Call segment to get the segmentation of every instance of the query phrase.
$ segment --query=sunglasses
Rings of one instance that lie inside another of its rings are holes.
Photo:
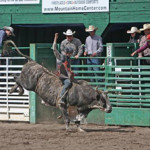
[[[68,35],[70,36],[65,36],[68,37],[72,37],[72,35]]]

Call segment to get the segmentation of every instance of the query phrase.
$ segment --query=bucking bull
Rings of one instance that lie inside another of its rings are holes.
[[[107,93],[97,90],[99,89],[94,90],[91,86],[87,84],[87,82],[82,80],[82,81],[79,80],[73,83],[72,87],[69,90],[67,94],[67,106],[61,107],[59,107],[58,102],[59,96],[62,89],[62,85],[61,82],[58,77],[54,74],[50,72],[44,67],[31,59],[30,57],[23,54],[18,49],[13,41],[10,41],[16,49],[17,52],[28,60],[28,64],[27,62],[23,67],[20,75],[14,75],[14,79],[16,83],[11,89],[9,92],[12,93],[18,89],[19,91],[19,95],[23,95],[24,91],[23,87],[24,88],[29,91],[33,91],[38,94],[45,103],[51,106],[58,107],[62,112],[66,126],[66,130],[69,130],[70,118],[67,109],[69,108],[68,107],[72,106],[76,107],[77,111],[78,112],[76,116],[75,123],[77,125],[78,131],[85,131],[80,128],[80,122],[83,118],[87,117],[88,113],[92,111],[94,109],[99,109],[107,113],[111,113],[112,109]]]

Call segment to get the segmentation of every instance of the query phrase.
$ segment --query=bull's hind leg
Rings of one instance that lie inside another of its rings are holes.
[[[11,89],[9,92],[10,94],[14,92],[16,90],[17,90],[18,87],[19,89],[19,95],[23,95],[24,94],[24,90],[22,86],[21,87],[21,82],[20,75],[14,74],[13,73],[14,79],[16,82],[16,83]]]
[[[19,94],[20,96],[24,94],[24,90],[22,86],[19,85],[18,87],[19,89]]]
[[[16,83],[10,90],[9,92],[10,94],[16,91],[17,89],[18,87],[19,89],[19,95],[23,95],[24,91],[25,90],[21,87],[23,86],[21,86]]]
[[[67,109],[67,106],[61,106],[61,108],[60,108],[62,112],[64,119],[64,121],[66,125],[66,131],[70,131],[69,124],[70,126],[70,120]]]
[[[10,94],[16,91],[18,87],[18,84],[15,84],[10,90],[9,92]]]

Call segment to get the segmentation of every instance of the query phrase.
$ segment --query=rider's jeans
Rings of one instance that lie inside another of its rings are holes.
[[[65,80],[61,80],[63,84],[63,88],[60,96],[62,99],[66,99],[66,95],[65,92],[66,92],[68,88],[70,88],[72,84],[70,80],[71,79],[63,79]],[[64,94],[65,94],[65,95],[64,96]],[[62,98],[62,96],[63,96],[63,97]]]

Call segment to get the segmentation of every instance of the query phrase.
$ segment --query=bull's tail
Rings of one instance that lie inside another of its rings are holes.
[[[18,53],[19,54],[24,57],[30,61],[32,61],[32,59],[28,56],[23,54],[18,48],[15,43],[11,40],[7,40],[5,43],[6,45],[10,43],[13,45]]]

